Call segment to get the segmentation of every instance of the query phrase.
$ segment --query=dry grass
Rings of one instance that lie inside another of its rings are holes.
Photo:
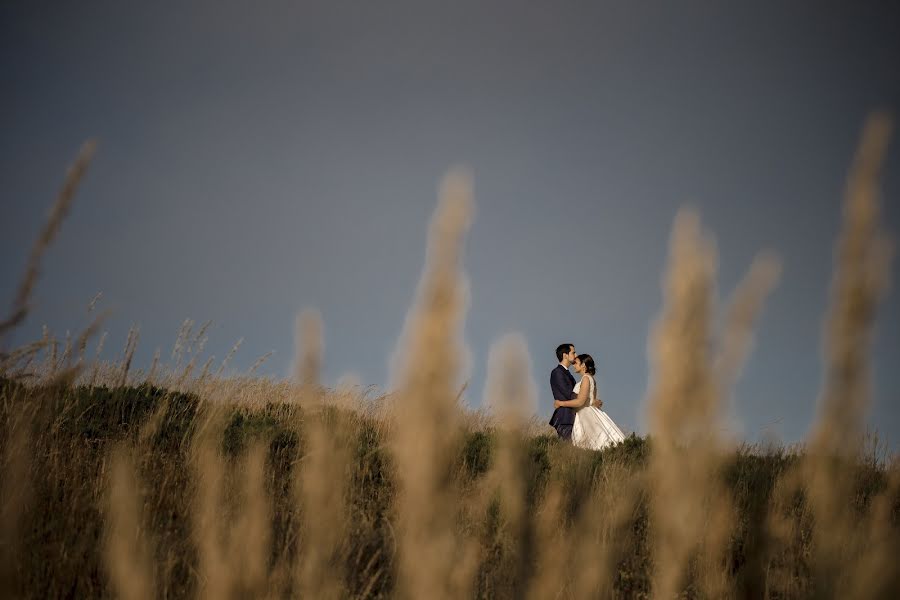
[[[392,437],[399,481],[398,509],[400,593],[409,598],[465,596],[470,594],[475,565],[474,544],[458,535],[456,523],[456,495],[450,471],[460,435],[456,385],[463,354],[460,340],[466,302],[461,267],[463,240],[471,219],[472,203],[471,182],[465,173],[453,173],[444,181],[439,204],[430,226],[428,256],[415,303],[396,351],[398,391],[394,400]]]
[[[0,473],[0,590],[13,597],[407,598],[760,597],[898,597],[900,576],[894,562],[900,547],[900,464],[867,447],[863,429],[869,397],[869,347],[875,311],[886,286],[888,247],[878,221],[877,182],[887,138],[887,119],[876,116],[866,129],[848,187],[844,228],[838,244],[831,307],[826,322],[826,371],[820,415],[805,448],[739,447],[721,434],[731,391],[752,346],[754,324],[781,271],[770,253],[758,257],[722,312],[716,304],[716,251],[698,216],[684,211],[675,220],[663,290],[664,304],[648,345],[653,374],[648,400],[650,434],[595,454],[562,444],[532,417],[537,397],[525,340],[516,334],[499,339],[490,352],[484,412],[466,411],[457,401],[466,352],[461,335],[468,297],[463,265],[464,239],[473,215],[471,180],[463,171],[447,176],[430,228],[427,258],[417,296],[395,353],[396,393],[373,398],[352,384],[333,391],[320,387],[323,329],[317,312],[299,315],[294,380],[263,379],[246,373],[227,371],[239,342],[218,366],[203,355],[208,324],[183,323],[168,362],[157,356],[146,372],[131,365],[139,334],[133,330],[115,364],[98,360],[105,336],[93,343],[100,321],[61,344],[49,331],[41,340],[0,355]],[[65,213],[88,160],[82,154],[31,257],[6,330],[21,321],[42,257]]]
[[[895,502],[896,490],[889,485],[873,498],[864,497],[848,502],[854,496],[859,463],[863,458],[866,416],[870,397],[870,372],[869,355],[876,309],[887,285],[890,245],[879,225],[878,178],[887,147],[891,125],[888,116],[878,114],[869,119],[849,178],[844,209],[844,223],[836,248],[830,307],[825,323],[825,381],[819,405],[819,417],[810,435],[807,454],[795,470],[786,475],[779,499],[783,507],[799,494],[804,498],[809,516],[814,522],[810,549],[818,593],[845,596],[865,590],[881,595],[897,587],[898,575],[891,568],[887,577],[870,579],[873,558],[872,544],[888,552],[897,541],[891,534],[884,541],[875,531],[891,531],[894,518],[882,506]],[[774,526],[782,536],[793,534],[792,530],[776,518]],[[888,482],[897,475],[890,469]]]
[[[113,449],[111,454],[112,468],[106,523],[108,530],[106,560],[110,573],[112,587],[116,595],[127,600],[138,600],[155,597],[155,588],[151,566],[151,556],[145,536],[147,532],[142,523],[142,508],[139,482],[135,478],[136,464],[127,449]]]

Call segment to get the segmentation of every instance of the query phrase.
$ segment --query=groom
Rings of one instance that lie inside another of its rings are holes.
[[[574,344],[560,344],[555,351],[559,364],[551,373],[550,380],[551,391],[555,400],[569,401],[575,398],[574,390],[575,380],[569,371],[569,367],[574,363],[576,356]],[[567,407],[559,407],[554,411],[549,424],[555,428],[560,439],[571,440],[576,411]]]

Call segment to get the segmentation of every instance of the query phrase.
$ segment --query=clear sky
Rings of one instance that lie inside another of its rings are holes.
[[[820,339],[844,183],[863,120],[872,108],[900,109],[900,12],[892,2],[432,2],[8,2],[0,4],[0,191],[0,297],[10,301],[33,239],[80,143],[98,137],[99,151],[43,272],[35,310],[18,337],[37,338],[44,322],[59,336],[86,323],[85,306],[99,290],[114,315],[109,322],[111,355],[121,349],[132,321],[142,326],[137,362],[146,365],[157,346],[169,353],[182,319],[214,320],[208,351],[221,358],[237,338],[246,338],[234,364],[245,369],[267,350],[277,351],[264,372],[285,375],[293,354],[293,319],[299,308],[315,306],[325,318],[326,384],[351,371],[364,383],[386,385],[389,361],[422,268],[427,227],[441,176],[454,164],[469,165],[474,172],[477,212],[465,256],[472,299],[466,330],[473,361],[469,404],[480,406],[489,344],[505,332],[522,331],[530,344],[543,414],[551,411],[548,379],[557,343],[569,340],[595,356],[606,410],[627,430],[645,431],[643,401],[647,386],[647,335],[661,304],[660,282],[671,223],[680,205],[694,205],[718,240],[721,295],[727,296],[759,250],[774,249],[784,260],[784,275],[761,317],[754,353],[737,390],[736,411],[747,439],[759,439],[766,430],[791,442],[803,438],[813,418],[821,380]],[[900,444],[900,301],[900,261],[893,262],[894,287],[880,314],[875,352],[876,396],[871,421],[895,448]],[[900,139],[891,147],[883,190],[885,225],[896,238],[900,232]]]

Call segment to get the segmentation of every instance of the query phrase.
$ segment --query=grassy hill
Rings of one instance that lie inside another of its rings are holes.
[[[328,402],[327,392],[312,405],[281,402],[215,405],[192,394],[171,392],[149,385],[115,388],[66,385],[39,388],[3,379],[0,390],[4,464],[4,533],[4,578],[4,589],[32,598],[113,596],[117,569],[146,570],[143,575],[130,574],[132,583],[143,581],[158,595],[180,597],[198,595],[213,572],[223,579],[219,588],[243,597],[292,595],[316,578],[304,574],[304,561],[324,540],[314,539],[317,519],[339,523],[325,560],[330,591],[341,597],[387,597],[397,595],[398,476],[391,452],[391,425],[355,407],[339,408]],[[569,555],[560,592],[573,595],[582,570],[604,571],[594,592],[621,597],[649,597],[655,556],[648,503],[652,489],[646,465],[652,441],[636,437],[602,452],[581,451],[548,436],[519,437],[514,444],[526,524],[515,524],[496,484],[498,443],[503,434],[492,428],[462,430],[447,461],[443,493],[449,494],[458,538],[445,560],[461,563],[463,547],[474,547],[476,563],[466,583],[477,598],[514,598],[535,590],[545,552],[561,537]],[[706,568],[721,569],[733,597],[801,597],[822,593],[811,548],[814,523],[802,489],[784,505],[775,501],[774,487],[803,457],[783,450],[742,448],[729,453],[718,474],[734,512],[724,548],[713,567],[703,564],[699,549],[682,580],[684,597],[701,597]],[[888,500],[889,509],[882,524],[894,548],[900,535],[900,496],[895,473],[873,458],[853,465],[854,487],[844,501],[862,524],[871,518],[874,497]],[[341,443],[344,458],[312,480],[302,474],[323,446],[310,446],[316,430]],[[316,485],[340,489],[339,503],[318,505],[306,488]],[[790,535],[781,540],[772,519],[775,509],[788,521]],[[877,575],[887,578],[885,592],[897,590],[897,570]],[[579,535],[592,540],[585,555],[577,554]],[[549,531],[540,522],[550,512],[555,520]],[[212,534],[197,523],[205,518],[214,522]],[[255,560],[262,566],[258,575],[246,576]],[[330,514],[303,514],[323,506]]]

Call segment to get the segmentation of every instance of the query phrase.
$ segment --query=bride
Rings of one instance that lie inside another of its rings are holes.
[[[595,372],[594,359],[588,354],[581,354],[576,357],[574,364],[574,370],[583,376],[573,389],[578,398],[568,401],[555,400],[554,408],[565,406],[576,409],[576,414],[572,437],[573,444],[579,447],[595,450],[599,450],[613,444],[623,441],[625,437],[623,433],[607,414],[600,409],[603,403],[597,398],[596,385],[594,378]]]

